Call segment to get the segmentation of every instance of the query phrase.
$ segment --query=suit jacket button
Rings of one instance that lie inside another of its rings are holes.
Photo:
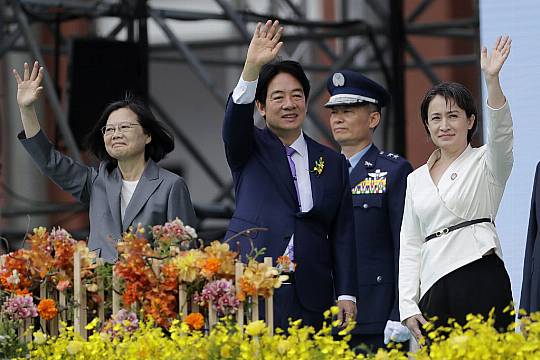
[[[366,203],[364,203],[363,206],[364,209],[367,209],[368,208],[368,204]]]
[[[377,283],[381,283],[383,279],[383,277],[379,275],[376,279]]]

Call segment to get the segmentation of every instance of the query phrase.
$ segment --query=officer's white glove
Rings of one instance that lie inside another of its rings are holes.
[[[405,326],[400,323],[401,322],[388,320],[385,327],[384,332],[384,343],[387,344],[392,341],[393,342],[404,342],[410,339],[411,335],[409,329]]]

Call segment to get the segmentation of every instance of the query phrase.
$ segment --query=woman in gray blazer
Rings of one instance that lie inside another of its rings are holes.
[[[88,245],[91,250],[100,250],[100,256],[108,262],[113,262],[117,259],[116,243],[130,226],[163,224],[178,217],[186,224],[194,226],[196,219],[187,186],[182,178],[155,164],[174,148],[174,140],[159,123],[148,108],[141,102],[133,98],[129,98],[110,104],[104,111],[94,129],[89,135],[89,148],[101,161],[97,169],[76,161],[56,150],[41,129],[37,117],[34,106],[42,91],[41,83],[44,69],[35,61],[32,71],[25,62],[23,78],[13,69],[18,86],[17,95],[24,131],[19,134],[20,141],[41,171],[60,187],[71,194],[80,202],[89,204],[90,232]]]

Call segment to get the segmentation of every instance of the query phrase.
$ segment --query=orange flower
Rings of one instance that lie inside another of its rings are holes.
[[[284,272],[291,272],[295,271],[296,265],[296,264],[292,262],[289,256],[284,255],[277,258],[276,264],[278,269]]]
[[[220,260],[218,258],[212,257],[208,257],[204,262],[202,269],[202,275],[207,278],[211,277],[219,271],[221,264]]]
[[[199,330],[203,328],[204,326],[204,318],[202,314],[197,312],[195,313],[191,313],[184,318],[184,323],[185,323],[193,330]]]
[[[37,310],[40,317],[45,320],[52,320],[58,313],[58,309],[57,309],[55,301],[51,299],[44,299],[39,302]]]
[[[25,289],[17,290],[15,291],[16,295],[21,296],[31,295],[30,291],[28,289],[24,288]]]
[[[253,283],[248,280],[244,278],[240,278],[240,291],[237,296],[238,297],[240,301],[244,301],[247,295],[252,296],[256,296],[257,294],[257,289]]]

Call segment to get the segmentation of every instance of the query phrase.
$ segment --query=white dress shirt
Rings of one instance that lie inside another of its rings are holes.
[[[309,164],[307,144],[302,131],[299,136],[290,146],[296,151],[290,156],[295,165],[297,179],[299,202],[300,208],[302,212],[309,212],[313,207],[313,201],[309,171]],[[248,104],[254,101],[258,79],[254,81],[244,81],[241,76],[232,94],[232,99],[235,104]],[[356,297],[348,295],[340,295],[337,300],[350,300],[356,302]],[[293,243],[294,239],[294,234],[293,234],[285,251],[284,255],[289,255],[288,251]]]
[[[434,184],[429,170],[440,156],[440,150],[436,150],[430,157],[427,163],[408,175],[404,212],[400,236],[399,281],[399,308],[402,321],[413,315],[421,313],[417,303],[435,282],[454,270],[479,259],[491,249],[502,259],[501,245],[495,227],[492,223],[486,222],[465,227],[425,242],[426,237],[444,228],[470,220],[485,218],[495,219],[507,180],[510,175],[513,163],[513,138],[512,121],[509,106],[506,102],[499,110],[488,107],[488,142],[480,148],[473,148],[469,145],[464,151],[448,168],[440,179],[438,185]]]
[[[126,209],[131,199],[139,181],[139,180],[132,181],[122,180],[121,195],[121,217],[122,221],[123,221]]]

